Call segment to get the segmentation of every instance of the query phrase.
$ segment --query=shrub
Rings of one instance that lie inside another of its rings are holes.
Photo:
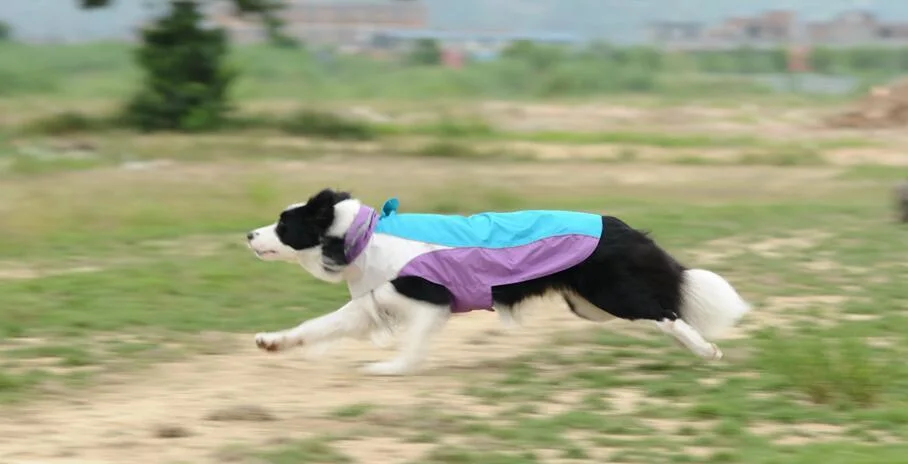
[[[487,122],[479,118],[459,119],[449,118],[445,117],[433,123],[421,126],[417,126],[414,131],[421,134],[430,135],[441,137],[465,138],[472,137],[486,137],[494,135],[495,131],[493,127]]]
[[[12,41],[13,37],[13,31],[12,26],[8,23],[4,21],[0,20],[0,42]]]
[[[143,43],[137,52],[137,61],[145,73],[143,87],[128,104],[125,110],[127,121],[144,131],[169,130],[196,131],[215,129],[222,126],[230,109],[228,102],[228,89],[237,74],[225,64],[228,47],[227,37],[222,29],[207,29],[202,26],[204,18],[196,2],[189,0],[173,0],[169,13],[160,18],[142,32]]]
[[[420,39],[414,44],[413,48],[407,56],[406,61],[408,64],[420,66],[436,66],[440,64],[442,60],[442,51],[437,41],[430,39]]]
[[[458,142],[441,140],[429,143],[415,150],[414,154],[420,156],[439,158],[476,158],[483,155],[471,146]]]
[[[376,129],[364,122],[348,119],[332,113],[305,110],[301,110],[293,114],[281,124],[283,130],[289,134],[339,140],[370,140],[376,137]]]
[[[26,124],[24,129],[26,132],[50,135],[61,135],[102,130],[114,127],[114,120],[92,116],[73,111],[65,111],[55,114],[34,120]]]

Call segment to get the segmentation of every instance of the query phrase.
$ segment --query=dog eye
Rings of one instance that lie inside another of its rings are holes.
[[[278,235],[282,235],[284,232],[286,228],[285,224],[282,222],[278,222],[278,223],[275,228],[275,233]]]

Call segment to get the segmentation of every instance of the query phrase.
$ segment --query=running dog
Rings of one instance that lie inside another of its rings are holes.
[[[296,262],[320,281],[347,283],[352,299],[334,312],[306,321],[292,329],[256,334],[255,343],[265,351],[278,351],[301,345],[313,346],[348,337],[372,340],[379,344],[401,334],[397,357],[365,366],[365,372],[377,375],[401,375],[416,371],[424,360],[431,337],[440,330],[451,315],[476,310],[495,310],[505,325],[519,323],[521,310],[529,299],[553,293],[560,296],[576,316],[600,323],[611,319],[648,320],[701,358],[717,361],[723,354],[713,342],[735,324],[751,308],[725,279],[711,271],[685,268],[647,235],[615,217],[578,212],[540,210],[477,214],[470,216],[405,213],[398,214],[398,200],[391,198],[379,212],[343,192],[325,188],[303,203],[291,205],[279,214],[278,221],[247,233],[248,245],[260,260]]]

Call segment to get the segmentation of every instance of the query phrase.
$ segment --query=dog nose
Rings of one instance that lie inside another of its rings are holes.
[[[250,241],[254,239],[256,235],[255,232],[248,232],[246,236],[247,240]]]

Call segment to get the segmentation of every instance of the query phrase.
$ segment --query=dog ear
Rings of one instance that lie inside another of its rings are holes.
[[[333,206],[333,200],[336,194],[333,190],[329,188],[325,188],[314,195],[310,197],[306,204],[315,208],[322,208],[328,205]]]
[[[319,227],[326,229],[330,227],[334,220],[334,205],[344,200],[351,198],[349,193],[337,191],[327,188],[319,192],[308,200],[307,207],[311,211],[314,218]]]

